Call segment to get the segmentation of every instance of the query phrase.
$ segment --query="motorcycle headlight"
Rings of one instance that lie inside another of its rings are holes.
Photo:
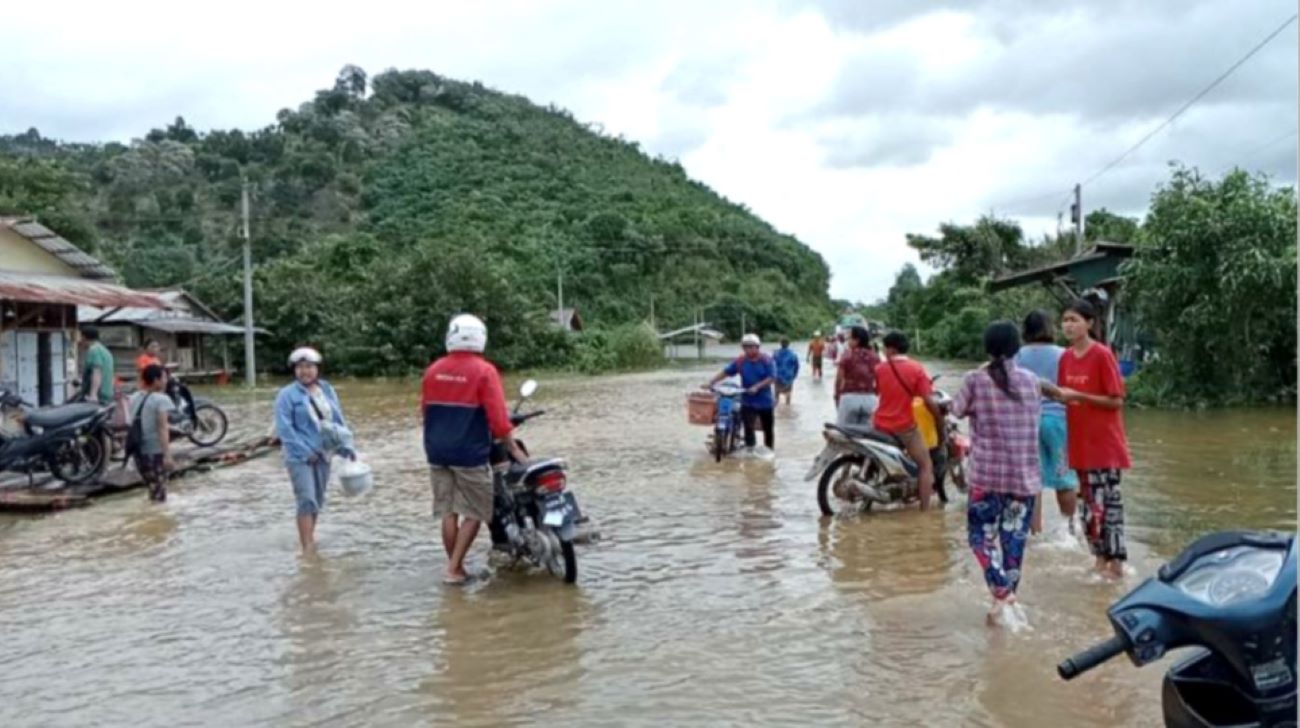
[[[1174,582],[1174,586],[1188,596],[1215,607],[1221,607],[1257,599],[1267,594],[1279,576],[1285,557],[1285,551],[1243,545],[1217,551],[1203,556]]]

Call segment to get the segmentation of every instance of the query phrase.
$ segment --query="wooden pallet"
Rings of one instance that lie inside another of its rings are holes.
[[[46,512],[90,505],[95,498],[144,487],[144,482],[133,466],[121,467],[121,463],[114,462],[96,481],[74,485],[61,485],[48,474],[38,474],[30,480],[23,474],[6,474],[0,481],[0,512]],[[224,444],[216,447],[179,449],[172,454],[177,466],[170,478],[175,479],[191,473],[208,471],[234,465],[269,454],[280,447],[277,438],[266,436],[249,440]]]

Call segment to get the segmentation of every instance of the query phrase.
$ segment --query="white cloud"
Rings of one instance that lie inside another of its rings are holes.
[[[68,2],[28,3],[6,8],[6,63],[0,66],[0,85],[9,93],[0,108],[0,133],[36,127],[47,135],[76,140],[126,140],[181,115],[198,128],[265,127],[280,108],[298,106],[350,62],[374,74],[388,67],[427,69],[568,108],[580,119],[639,142],[647,152],[679,159],[689,173],[821,251],[832,267],[834,295],[865,300],[884,294],[899,266],[916,258],[904,244],[904,233],[932,231],[943,220],[965,221],[990,210],[1016,216],[1033,234],[1052,229],[1064,191],[1121,152],[1249,48],[1292,10],[1274,2],[944,3],[824,1],[816,5],[786,2],[525,2],[404,4],[376,0],[366,3],[287,4],[236,2],[200,6],[150,1],[131,5]],[[1215,173],[1236,161],[1293,180],[1296,137],[1278,138],[1296,127],[1296,36],[1294,26],[1202,103],[1085,193],[1085,203],[1139,214],[1173,158]]]

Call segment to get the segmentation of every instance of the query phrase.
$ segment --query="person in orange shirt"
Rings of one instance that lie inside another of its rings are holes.
[[[158,340],[151,338],[145,340],[142,352],[136,359],[135,363],[137,374],[137,385],[142,390],[146,388],[143,377],[143,373],[146,368],[151,365],[157,365],[162,366],[163,364],[159,357],[161,347]]]
[[[816,331],[809,345],[807,356],[807,360],[811,363],[811,367],[814,378],[821,380],[823,375],[823,358],[825,350],[825,344],[820,331]]]

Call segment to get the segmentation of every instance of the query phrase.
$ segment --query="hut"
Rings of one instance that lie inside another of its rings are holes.
[[[1094,336],[1110,346],[1116,355],[1126,376],[1151,352],[1151,341],[1137,327],[1124,301],[1122,264],[1134,255],[1134,246],[1109,242],[1098,242],[1081,254],[1060,262],[1002,276],[990,282],[989,289],[995,291],[1027,285],[1041,284],[1063,304],[1084,297],[1098,305],[1099,321]]]
[[[231,371],[228,342],[231,335],[242,335],[244,327],[223,321],[214,311],[192,294],[182,288],[150,290],[167,305],[166,309],[131,307],[78,307],[78,318],[81,324],[91,324],[98,328],[101,339],[114,356],[118,375],[127,382],[135,378],[134,361],[148,339],[155,339],[161,346],[160,358],[187,379],[215,379],[220,382],[226,381]],[[261,329],[254,329],[258,333],[267,333]]]
[[[64,404],[70,394],[70,382],[77,378],[78,306],[131,307],[154,310],[167,306],[156,294],[128,289],[115,284],[115,274],[109,267],[38,222],[26,218],[0,217],[0,389],[17,392],[24,400],[40,406]]]

